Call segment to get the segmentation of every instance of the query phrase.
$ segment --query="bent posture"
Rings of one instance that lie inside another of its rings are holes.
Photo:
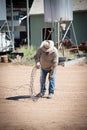
[[[37,51],[34,57],[35,58],[36,66],[38,69],[41,67],[41,75],[40,82],[41,88],[40,93],[36,96],[43,97],[45,95],[46,89],[46,78],[48,73],[49,75],[49,87],[48,94],[48,98],[52,98],[53,94],[54,94],[55,86],[55,79],[56,71],[58,63],[58,51],[54,45],[54,42],[51,40],[46,40],[42,42],[41,45]]]

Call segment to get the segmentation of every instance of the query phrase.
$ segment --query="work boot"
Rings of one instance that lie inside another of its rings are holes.
[[[54,95],[53,93],[50,93],[47,98],[50,99],[52,99]]]
[[[38,97],[44,97],[45,94],[43,93],[39,93],[35,96]]]

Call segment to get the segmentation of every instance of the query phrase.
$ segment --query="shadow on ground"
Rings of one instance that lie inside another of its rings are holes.
[[[32,97],[28,95],[21,95],[19,96],[7,97],[6,100],[13,100],[26,99],[31,99]]]
[[[16,100],[25,99],[29,99],[34,101],[38,101],[37,100],[41,98],[36,96],[23,95],[19,95],[21,96],[16,96],[4,98],[7,100]],[[45,96],[45,98],[46,98],[46,97]]]
[[[23,95],[19,95],[21,96],[16,96],[4,98],[7,100],[16,100],[25,99],[29,99],[36,100],[42,98],[49,98],[47,97],[38,97],[37,95],[35,96]]]

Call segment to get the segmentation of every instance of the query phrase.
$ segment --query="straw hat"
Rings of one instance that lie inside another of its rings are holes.
[[[46,40],[42,42],[40,48],[45,52],[49,52],[53,50],[54,46],[54,42],[51,40]]]

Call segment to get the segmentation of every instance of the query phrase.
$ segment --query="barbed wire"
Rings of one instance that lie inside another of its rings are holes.
[[[31,97],[34,96],[35,96],[34,83],[35,76],[37,69],[35,65],[32,69],[30,79],[29,90]]]

